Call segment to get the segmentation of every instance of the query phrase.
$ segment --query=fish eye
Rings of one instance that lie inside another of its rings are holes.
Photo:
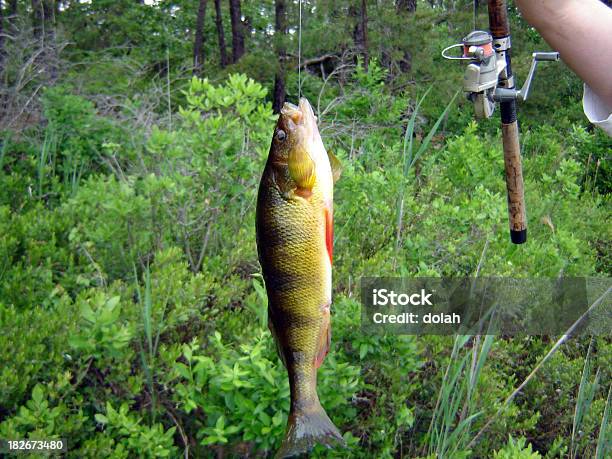
[[[285,140],[286,138],[286,134],[284,130],[279,129],[276,134],[276,138],[281,141]]]

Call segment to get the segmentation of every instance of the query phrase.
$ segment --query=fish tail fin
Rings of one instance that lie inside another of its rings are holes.
[[[340,446],[347,446],[340,432],[330,419],[318,400],[313,405],[304,410],[295,410],[290,413],[285,437],[280,448],[275,455],[275,459],[280,459],[297,455],[308,451],[317,444],[321,444],[329,448]]]

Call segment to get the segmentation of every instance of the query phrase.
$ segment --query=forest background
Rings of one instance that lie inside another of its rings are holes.
[[[332,349],[318,375],[321,401],[348,441],[346,450],[315,449],[313,457],[530,458],[605,457],[610,447],[610,336],[573,338],[556,345],[561,337],[425,336],[367,336],[360,329],[359,279],[363,276],[610,276],[610,139],[587,123],[581,108],[582,83],[561,63],[540,66],[530,100],[519,108],[529,224],[529,242],[518,247],[509,242],[499,118],[475,123],[471,104],[460,94],[463,67],[442,59],[439,52],[475,28],[487,29],[486,2],[459,0],[302,1],[301,60],[298,56],[299,2],[286,0],[262,1],[7,0],[0,7],[0,439],[64,438],[69,442],[67,457],[268,457],[280,445],[289,406],[287,379],[267,328],[266,301],[254,242],[254,203],[277,112],[282,100],[298,101],[298,84],[317,112],[324,144],[341,159],[345,169],[335,191],[335,257]],[[514,72],[522,84],[533,51],[549,49],[510,2]]]

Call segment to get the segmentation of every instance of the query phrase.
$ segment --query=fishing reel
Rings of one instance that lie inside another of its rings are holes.
[[[493,39],[492,35],[485,31],[475,30],[470,33],[458,44],[451,45],[442,51],[442,55],[445,59],[452,60],[469,61],[465,70],[463,87],[468,99],[473,103],[476,117],[481,119],[491,117],[495,109],[496,103],[514,100],[523,101],[527,99],[538,63],[542,61],[559,61],[559,52],[533,52],[532,57],[532,63],[526,80],[520,90],[515,89],[512,75],[508,78],[507,60],[505,54],[510,48],[510,38]],[[464,53],[460,56],[451,56],[446,53],[451,49],[461,47]]]

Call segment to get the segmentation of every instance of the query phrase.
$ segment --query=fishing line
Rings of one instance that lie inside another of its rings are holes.
[[[298,93],[300,99],[301,97],[301,54],[302,32],[302,0],[299,0],[299,16],[298,39]]]

